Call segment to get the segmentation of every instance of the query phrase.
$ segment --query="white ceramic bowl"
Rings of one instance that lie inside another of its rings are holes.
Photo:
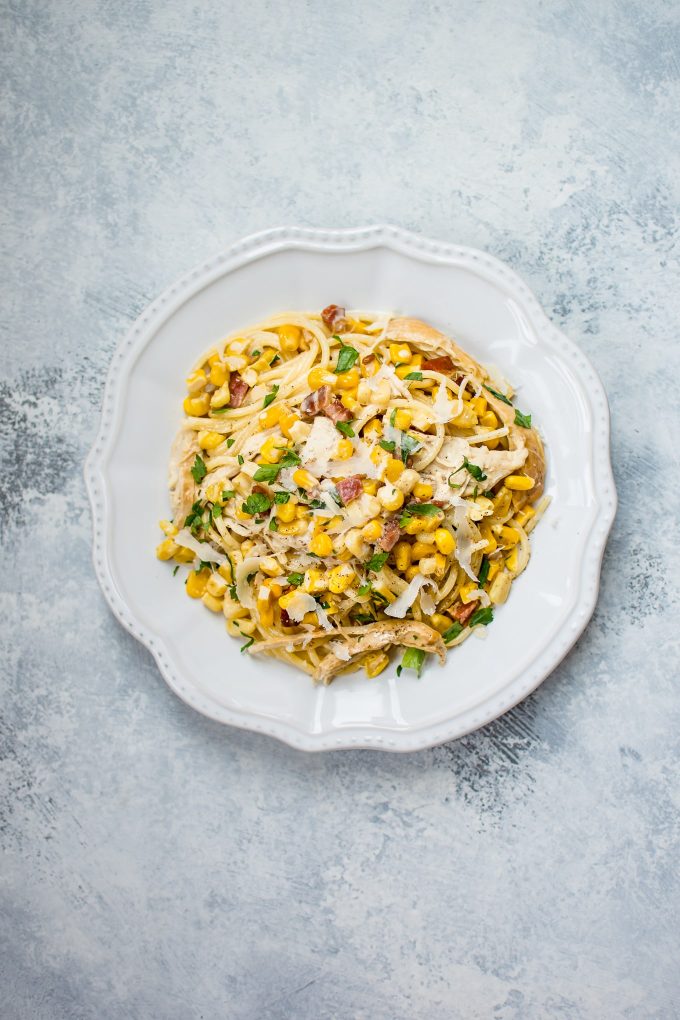
[[[554,669],[585,628],[596,603],[602,554],[617,505],[610,463],[608,407],[602,385],[585,355],[549,321],[524,283],[507,266],[479,251],[427,240],[389,226],[340,231],[281,228],[246,238],[174,284],[141,315],[116,352],[109,372],[99,433],[84,470],[94,517],[94,563],[103,592],[118,620],[152,652],[167,683],[186,703],[216,720],[271,735],[303,750],[369,747],[401,751],[416,750],[456,738],[493,720],[530,693]],[[186,372],[198,354],[222,336],[285,309],[320,309],[331,302],[418,317],[449,333],[482,364],[496,364],[518,389],[517,406],[532,415],[546,442],[551,507],[532,535],[532,559],[482,640],[471,639],[450,653],[445,668],[430,663],[420,680],[408,670],[397,679],[394,667],[369,682],[361,671],[321,689],[280,661],[239,654],[239,643],[226,636],[223,619],[186,598],[180,577],[154,557],[159,518],[168,515],[166,483],[169,446],[178,426]]]

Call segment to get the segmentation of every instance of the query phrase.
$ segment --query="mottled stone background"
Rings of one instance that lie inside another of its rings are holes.
[[[61,1018],[459,1020],[671,1018],[680,1016],[678,603],[678,255],[680,6],[671,0],[520,2],[234,2],[170,0],[5,0],[2,4],[2,413],[2,814],[0,1013],[3,1018]],[[148,654],[115,623],[98,590],[90,563],[90,516],[80,472],[98,423],[104,377],[114,348],[138,313],[175,277],[247,232],[279,224],[350,226],[382,221],[487,250],[506,260],[529,282],[553,319],[587,351],[602,377],[612,402],[614,463],[621,505],[604,564],[602,593],[594,619],[578,646],[535,695],[496,724],[455,744],[406,757],[363,752],[308,757],[262,738],[220,727],[186,709],[167,689]]]

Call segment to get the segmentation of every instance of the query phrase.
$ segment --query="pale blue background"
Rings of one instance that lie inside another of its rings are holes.
[[[0,1014],[13,1020],[365,1018],[369,1020],[669,1019],[680,1015],[679,948],[678,467],[678,252],[680,7],[674,2],[370,2],[269,4],[173,0],[6,0],[2,5],[2,294],[1,463],[2,867],[0,875]],[[245,233],[274,225],[352,226],[382,221],[487,250],[507,261],[528,281],[553,319],[589,353],[610,394],[620,511],[605,560],[600,605],[579,646],[531,699],[485,731],[449,746],[407,757],[361,752],[305,757],[269,740],[221,728],[186,709],[166,688],[148,654],[114,622],[100,594],[90,566],[90,519],[80,469],[97,427],[104,377],[115,345],[144,306],[175,277]]]

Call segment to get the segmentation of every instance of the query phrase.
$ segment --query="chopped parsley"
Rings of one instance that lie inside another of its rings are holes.
[[[214,520],[222,515],[223,510],[222,505],[216,504],[212,506],[211,515],[213,520]]]
[[[395,428],[396,415],[397,411],[396,408],[392,410],[390,417],[390,425]]]
[[[379,445],[380,447],[388,452],[393,453],[395,449],[395,441],[380,440]]]
[[[252,516],[265,512],[271,507],[272,503],[270,497],[263,493],[251,493],[242,505],[242,511]]]
[[[421,372],[416,371],[410,373],[405,376],[405,381],[423,381],[423,376]]]
[[[272,359],[269,364],[270,367],[273,367],[276,363],[276,362],[280,360],[280,356],[277,352]]]
[[[229,591],[231,599],[236,602],[240,602],[237,592],[235,583],[229,587]]]
[[[432,517],[441,513],[440,508],[433,504],[411,504],[405,507],[399,521],[400,527],[404,527],[413,516]]]
[[[221,408],[211,408],[211,414],[214,416],[223,414],[227,412],[232,409],[227,405]]]
[[[505,395],[494,389],[490,387],[483,383],[485,389],[489,392],[495,397],[500,400],[508,406],[512,406],[511,402]]]
[[[361,613],[357,613],[353,615],[353,619],[362,624],[368,624],[376,622],[376,617],[370,614]]]
[[[234,490],[224,490],[221,497],[223,501],[225,501],[235,497],[236,493]]]
[[[531,428],[531,424],[532,418],[531,413],[526,415],[521,412],[517,409],[515,409],[514,423],[519,426],[525,428]]]
[[[386,562],[389,556],[389,552],[381,552],[373,555],[368,561],[366,565],[367,569],[376,573],[380,571]]]
[[[280,505],[285,504],[289,502],[290,498],[290,493],[283,491],[277,491],[274,495],[274,503]]]
[[[490,562],[487,556],[483,557],[479,572],[478,581],[478,587],[482,588],[487,581],[490,567]]]
[[[410,455],[420,448],[421,444],[416,438],[407,433],[403,433],[401,440],[401,459],[405,465]]]
[[[237,457],[238,464],[242,466],[244,462],[244,460],[243,456],[239,454]]]
[[[359,586],[358,593],[359,596],[363,596],[367,594],[371,591],[372,587],[371,581]]]
[[[449,480],[463,470],[467,470],[470,475],[478,481],[486,480],[487,476],[478,465],[471,463],[465,456],[463,462],[460,468],[459,468],[449,476],[448,483],[451,488],[460,488],[462,485],[455,485]]]
[[[234,444],[235,443],[235,439],[231,437],[227,439],[227,448],[231,448]]]
[[[471,617],[470,620],[470,626],[473,627],[477,625],[487,625],[494,620],[492,607],[478,609]]]
[[[354,347],[342,345],[339,352],[337,362],[334,370],[335,374],[342,374],[350,370],[357,360],[359,356],[359,352]]]
[[[273,385],[271,392],[266,395],[263,402],[263,408],[267,408],[275,399],[278,393],[279,389],[279,385]]]
[[[451,627],[446,630],[442,635],[442,638],[445,644],[449,643],[459,636],[463,629],[463,626],[458,622],[454,622]]]
[[[423,649],[409,648],[405,652],[400,667],[415,670],[419,678],[422,672],[423,667],[427,653]]]
[[[268,530],[275,532],[279,531],[279,525],[278,521],[276,517],[272,517],[269,523]]]
[[[175,576],[176,575],[178,570],[179,570],[179,564],[177,564],[174,569],[173,572],[173,576]]]
[[[255,358],[260,356],[261,352],[259,349],[258,349],[251,352],[251,357]]]
[[[299,587],[303,583],[304,579],[304,574],[300,572],[292,572],[287,578],[289,584],[295,587]]]
[[[255,637],[251,637],[241,646],[240,650],[242,654],[245,651],[255,642]]]
[[[254,476],[254,481],[260,482],[261,481],[269,483],[274,481],[277,479],[280,469],[279,465],[275,464],[264,464],[259,466]]]
[[[279,468],[285,468],[299,465],[301,462],[299,455],[291,448],[285,447],[278,447],[277,449],[283,450],[284,452],[282,457],[278,464]]]
[[[336,428],[341,434],[347,438],[355,438],[355,432],[351,427],[350,423],[346,422],[336,422],[335,425]]]
[[[207,473],[207,469],[205,463],[199,454],[196,454],[194,463],[191,469],[191,473],[197,485],[200,483]]]

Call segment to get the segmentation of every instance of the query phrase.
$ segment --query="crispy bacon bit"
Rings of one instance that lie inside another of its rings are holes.
[[[388,552],[392,550],[395,545],[398,541],[400,536],[400,528],[397,518],[390,518],[384,523],[382,534],[378,543],[383,550]]]
[[[371,364],[376,361],[376,356],[374,353],[370,353],[361,359],[363,364],[367,365]]]
[[[360,496],[363,491],[362,479],[360,475],[354,475],[338,481],[337,486],[338,495],[345,506],[353,500]]]
[[[310,416],[314,416],[323,411],[332,399],[332,393],[330,385],[323,385],[322,387],[309,393],[303,400],[301,404],[301,410],[304,415]]]
[[[435,500],[433,499],[428,501],[441,509],[445,508],[449,505],[447,501],[443,500]],[[426,498],[421,500],[418,500],[418,502],[427,502]]]
[[[326,307],[321,314],[322,320],[332,333],[339,333],[346,332],[349,326],[344,307],[338,306],[333,304]]]
[[[442,356],[424,361],[421,366],[421,370],[425,370],[448,374],[454,370],[454,364],[452,360],[449,356]]]
[[[323,413],[335,423],[339,421],[346,422],[353,419],[353,413],[343,405],[340,399],[336,397],[333,401],[323,408]]]
[[[470,617],[475,612],[479,605],[479,600],[476,600],[466,605],[462,604],[456,605],[450,612],[451,616],[462,625],[465,625]]]
[[[236,408],[241,406],[250,388],[241,377],[237,371],[231,374],[229,383],[230,397],[229,407]]]
[[[294,627],[295,625],[287,613],[286,609],[281,609],[280,613],[281,625],[284,627]]]

